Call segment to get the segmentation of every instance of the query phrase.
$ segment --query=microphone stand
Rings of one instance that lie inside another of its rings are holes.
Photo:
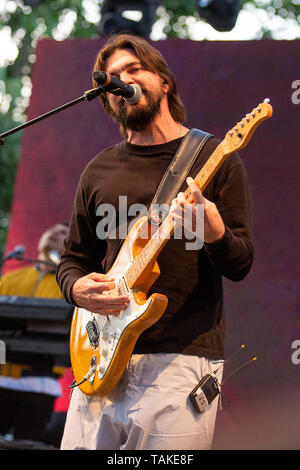
[[[25,261],[29,263],[36,264],[43,264],[55,268],[58,266],[54,263],[49,261],[45,261],[36,259],[25,258],[20,256],[16,256],[6,260],[2,257],[0,260],[0,278],[2,275],[2,267],[4,263],[5,262],[13,259],[19,261]]]
[[[56,264],[52,262],[46,261],[35,259],[24,258],[20,258],[20,261],[25,261],[31,263],[40,264],[44,264],[52,267],[56,267]]]
[[[103,87],[101,86],[84,92],[82,96],[63,105],[50,111],[31,120],[27,122],[5,132],[0,135],[0,145],[4,145],[4,138],[14,133],[23,129],[57,113],[74,105],[80,102],[85,100],[90,101],[99,96],[102,92],[108,91]]]
[[[85,91],[83,95],[63,105],[37,117],[23,124],[9,130],[1,134],[0,135],[0,145],[4,145],[4,139],[10,135],[34,124],[40,121],[74,105],[85,100],[90,101],[97,97],[102,93],[106,91],[105,87],[100,86],[89,90]],[[19,258],[19,260],[25,259],[23,260],[30,262],[37,262],[47,264],[55,267],[54,263],[43,261]],[[0,262],[0,278],[2,274],[2,266],[5,260],[4,261],[1,257]]]

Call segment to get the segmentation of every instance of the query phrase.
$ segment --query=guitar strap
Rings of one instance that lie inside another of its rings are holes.
[[[160,225],[167,215],[168,214],[171,202],[178,193],[194,163],[202,150],[205,144],[212,137],[212,135],[197,129],[192,128],[185,136],[172,160],[169,165],[159,185],[150,207],[148,215],[149,222],[153,225]]]

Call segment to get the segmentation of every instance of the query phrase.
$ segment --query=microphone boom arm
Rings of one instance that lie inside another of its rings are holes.
[[[0,145],[4,145],[4,138],[16,132],[21,130],[40,121],[74,105],[80,102],[85,100],[90,101],[97,97],[102,93],[106,91],[102,86],[100,86],[84,92],[82,96],[48,112],[37,117],[27,122],[5,132],[0,135]]]

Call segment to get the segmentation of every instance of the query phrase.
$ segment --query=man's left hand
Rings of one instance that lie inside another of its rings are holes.
[[[173,220],[183,226],[189,229],[192,227],[192,231],[197,236],[204,233],[204,242],[209,243],[215,242],[222,238],[225,232],[225,227],[220,214],[215,204],[204,197],[202,193],[192,178],[188,177],[186,180],[190,190],[190,195],[180,192],[175,199],[173,199],[170,211],[170,214]],[[204,207],[204,211],[198,209],[202,204]],[[204,230],[203,227],[203,212],[204,214]],[[188,221],[188,226],[185,225]]]

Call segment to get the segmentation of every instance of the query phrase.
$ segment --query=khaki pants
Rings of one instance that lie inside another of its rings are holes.
[[[106,397],[91,397],[84,394],[78,389],[73,390],[61,447],[62,450],[84,449],[113,450],[191,450],[210,449],[212,444],[218,401],[218,397],[214,399],[210,406],[201,414],[195,412],[189,400],[188,395],[206,373],[211,373],[221,366],[217,375],[220,383],[222,378],[223,366],[223,361],[215,361],[192,356],[173,354],[146,354],[144,355],[133,355],[127,369],[117,387]]]

